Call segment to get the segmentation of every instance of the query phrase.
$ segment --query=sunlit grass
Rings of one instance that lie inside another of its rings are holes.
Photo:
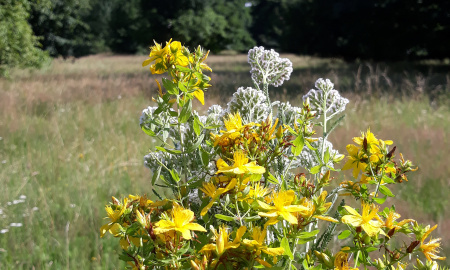
[[[8,228],[8,232],[0,233],[0,269],[55,269],[68,268],[91,269],[111,269],[124,268],[118,263],[116,241],[110,237],[99,239],[99,228],[104,221],[104,205],[111,197],[139,193],[152,195],[150,183],[151,172],[143,166],[142,160],[152,143],[151,139],[138,129],[141,110],[150,105],[150,97],[156,94],[156,84],[146,68],[140,66],[146,56],[91,56],[74,62],[57,60],[45,70],[32,72],[16,72],[11,80],[0,79],[0,182],[2,193],[0,200],[0,230]],[[290,80],[283,87],[270,89],[273,98],[299,105],[302,95],[313,86],[316,78],[329,77],[350,101],[344,123],[330,138],[342,153],[351,140],[368,127],[380,138],[393,140],[399,152],[419,166],[419,171],[411,176],[409,182],[402,184],[395,202],[404,218],[410,217],[432,224],[438,223],[445,250],[449,251],[450,227],[448,204],[450,185],[448,178],[450,173],[449,158],[450,113],[447,99],[450,88],[450,69],[426,72],[420,67],[415,71],[409,66],[391,66],[387,70],[376,64],[347,64],[342,61],[288,55],[293,61],[295,70]],[[215,103],[225,106],[231,94],[240,86],[252,86],[245,55],[211,56],[209,62],[214,71],[212,78],[213,87],[206,94],[206,105],[200,111]],[[26,195],[25,202],[13,204],[21,195]],[[21,227],[10,226],[11,223],[22,223]]]

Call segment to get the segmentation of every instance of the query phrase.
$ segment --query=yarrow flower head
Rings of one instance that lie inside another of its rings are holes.
[[[315,86],[318,89],[312,89],[303,97],[303,101],[309,98],[312,109],[317,112],[318,118],[326,112],[328,118],[331,118],[335,115],[339,113],[344,111],[346,106],[349,102],[349,100],[345,98],[341,97],[338,91],[334,89],[334,84],[328,79],[325,80],[321,78],[316,81]]]
[[[262,47],[255,47],[248,52],[248,61],[251,66],[251,74],[252,78],[256,83],[261,84],[267,83],[275,86],[276,87],[281,86],[285,80],[289,80],[291,74],[293,70],[292,63],[289,59],[285,58],[280,58],[278,53],[273,50],[266,50]]]

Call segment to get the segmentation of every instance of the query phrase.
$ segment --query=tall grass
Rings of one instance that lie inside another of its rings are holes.
[[[139,66],[146,57],[130,56],[103,56],[85,57],[74,62],[57,60],[45,70],[32,72],[16,72],[11,80],[0,79],[0,185],[2,193],[0,197],[0,229],[10,230],[0,234],[0,269],[115,269],[124,267],[118,262],[116,241],[110,237],[99,239],[99,228],[104,222],[104,204],[113,196],[151,192],[150,180],[151,172],[143,166],[142,158],[152,143],[151,139],[138,129],[139,117],[142,109],[151,104],[150,97],[156,94],[156,85],[148,70]],[[393,140],[404,155],[420,166],[419,171],[411,176],[409,183],[403,184],[395,201],[403,218],[412,217],[424,222],[440,223],[439,229],[446,251],[450,251],[450,223],[448,205],[450,182],[449,152],[450,116],[448,97],[450,90],[450,67],[438,63],[395,65],[360,63],[348,64],[336,59],[322,59],[289,55],[293,61],[295,69],[290,81],[280,88],[271,89],[270,94],[275,98],[298,105],[302,95],[314,85],[314,81],[320,77],[329,77],[350,101],[345,122],[334,134],[332,141],[343,153],[346,144],[368,126],[381,138]],[[225,105],[232,93],[240,86],[251,86],[245,55],[231,56],[211,56],[208,61],[214,71],[212,75],[213,86],[206,95],[206,106],[196,108],[201,111],[215,103]],[[25,195],[24,203],[17,201],[21,195]]]

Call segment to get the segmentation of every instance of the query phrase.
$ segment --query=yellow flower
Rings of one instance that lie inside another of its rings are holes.
[[[358,147],[354,145],[347,145],[346,149],[347,149],[349,155],[347,161],[344,165],[342,169],[343,170],[353,169],[353,177],[356,179],[360,171],[364,171],[367,165],[363,160],[365,157],[364,152],[360,151]]]
[[[146,66],[150,64],[154,61],[156,62],[154,64],[150,66],[151,73],[154,74],[161,74],[167,71],[167,67],[166,63],[165,58],[168,53],[168,49],[167,46],[163,48],[162,49],[161,44],[156,43],[156,41],[154,41],[155,45],[151,47],[151,51],[149,55],[150,58],[146,60],[142,63],[142,66]]]
[[[256,165],[256,161],[249,162],[249,160],[241,150],[239,150],[234,153],[234,164],[230,166],[222,159],[219,159],[217,162],[218,172],[217,170],[216,174],[221,173],[229,173],[237,175],[240,175],[248,173],[257,174],[262,174],[265,172],[265,168],[261,166]]]
[[[174,41],[170,40],[166,45],[166,47],[170,53],[169,55],[170,59],[170,62],[181,66],[186,66],[190,63],[188,57],[183,54],[184,47],[183,47],[179,41]]]
[[[252,231],[252,236],[253,240],[244,239],[243,244],[255,251],[255,255],[258,256],[261,254],[261,251],[267,254],[276,257],[274,256],[279,256],[284,254],[284,248],[281,247],[277,248],[269,248],[269,247],[265,245],[264,241],[266,236],[266,230],[261,230],[261,228],[259,227],[255,227]],[[259,258],[258,262],[259,262],[267,267],[271,267],[271,265]]]
[[[437,228],[437,224],[430,229],[428,229],[426,233],[422,236],[421,241],[420,249],[423,253],[427,259],[428,261],[435,260],[444,260],[447,258],[445,257],[441,257],[436,254],[439,253],[440,247],[440,242],[441,238],[434,239],[430,238],[430,240],[426,245],[424,242],[430,233]]]
[[[217,189],[215,184],[211,182],[205,183],[203,184],[203,188],[199,189],[202,191],[208,196],[212,198],[212,199],[208,205],[203,208],[201,212],[201,216],[204,216],[212,206],[217,198],[221,195],[232,189],[236,186],[237,180],[236,178],[232,178],[232,179],[225,188],[219,188]]]
[[[399,229],[405,224],[409,222],[413,222],[415,220],[411,219],[407,219],[403,220],[400,222],[396,223],[395,220],[399,218],[400,218],[400,214],[396,213],[395,211],[391,210],[386,218],[384,226],[389,229],[390,229],[394,228]]]
[[[208,244],[203,247],[199,252],[206,254],[210,252],[215,251],[219,257],[229,249],[233,249],[240,246],[240,241],[245,232],[247,228],[244,226],[242,226],[237,230],[235,239],[230,243],[229,238],[228,228],[224,226],[221,226],[218,231],[213,230],[214,236],[213,240],[217,243],[213,244]]]
[[[257,201],[260,206],[265,212],[259,212],[258,215],[270,218],[266,225],[272,225],[277,223],[280,216],[291,224],[297,224],[298,222],[297,218],[293,213],[299,212],[303,212],[307,213],[309,209],[304,206],[300,205],[292,205],[292,203],[295,199],[295,193],[292,189],[287,191],[281,191],[273,195],[273,200],[274,206],[271,206],[261,201]]]
[[[228,140],[233,140],[240,136],[241,135],[240,131],[247,127],[258,126],[258,125],[252,122],[245,125],[242,125],[242,120],[240,115],[238,111],[237,113],[228,115],[228,119],[224,119],[224,124],[227,131],[221,131],[222,135],[218,135],[212,134],[212,138],[214,141],[214,146],[221,145],[226,145],[228,144]]]
[[[243,201],[245,200],[250,204],[255,200],[256,200],[259,198],[263,198],[270,192],[268,188],[266,188],[258,182],[253,186],[255,187],[251,187],[249,192],[247,195],[247,196],[239,198],[239,201]],[[244,190],[246,186],[244,185],[242,187]]]
[[[205,228],[200,225],[196,223],[192,223],[194,218],[194,214],[190,209],[185,209],[176,203],[174,203],[173,208],[171,212],[171,219],[167,220],[161,220],[156,223],[156,227],[153,231],[157,234],[164,233],[170,231],[176,231],[181,233],[183,238],[187,240],[191,240],[191,235],[190,231],[199,231],[206,232]]]
[[[115,209],[113,211],[113,207],[110,206],[106,206],[105,209],[110,220],[111,221],[107,224],[103,225],[100,229],[101,235],[102,238],[108,230],[112,233],[111,234],[115,235],[115,233],[111,231],[111,228],[113,228],[114,224],[118,221],[123,214],[126,209],[127,204],[129,199],[125,198],[123,204],[115,205],[114,206]],[[117,199],[113,197],[113,201],[118,202],[119,202]]]
[[[346,215],[342,217],[342,222],[357,227],[361,226],[364,231],[371,237],[375,236],[379,233],[385,234],[381,227],[385,224],[378,215],[378,207],[370,204],[363,203],[362,206],[363,210],[361,215],[354,209],[349,206],[343,206],[351,215]]]
[[[348,251],[349,249],[349,247],[343,247],[340,252],[338,252],[335,256],[334,264],[335,270],[350,270],[348,259],[348,253],[344,251]],[[351,268],[351,270],[355,270],[359,268]]]

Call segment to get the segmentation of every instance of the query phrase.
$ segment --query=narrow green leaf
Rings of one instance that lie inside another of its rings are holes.
[[[185,149],[185,153],[189,153],[195,151],[200,145],[203,142],[204,134],[203,134],[198,137],[196,142],[192,145],[188,146],[186,150]]]
[[[201,123],[199,119],[198,120],[198,116],[195,116],[194,118],[193,127],[194,131],[197,136],[199,136],[201,132]]]
[[[205,150],[201,149],[200,154],[201,152],[201,159],[203,166],[207,167],[209,164],[210,158],[209,160],[209,155]]]
[[[312,168],[311,168],[310,172],[311,174],[315,174],[319,173],[322,166],[323,165],[318,165],[316,166]]]
[[[158,166],[157,170],[153,173],[152,179],[151,183],[152,181],[152,187],[156,182],[156,181],[160,176],[161,171],[162,167],[163,166]]]
[[[382,204],[386,201],[387,197],[387,196],[383,198],[373,198],[373,200],[377,203],[381,205]]]
[[[256,221],[262,218],[258,215],[255,216],[247,217],[244,218],[245,223],[246,222],[249,222]]]
[[[324,155],[324,163],[327,164],[328,164],[328,163],[330,159],[330,152],[328,147]]]
[[[351,231],[349,230],[345,230],[343,231],[338,235],[338,239],[345,239],[351,235]]]
[[[172,169],[171,171],[170,169],[170,173],[174,181],[175,180],[177,182],[181,181],[180,180],[180,178],[177,172]]]
[[[391,192],[389,188],[385,187],[387,186],[380,185],[379,189],[381,193],[387,196],[391,197],[395,197],[395,195]]]
[[[319,233],[321,231],[319,230],[313,230],[315,231],[307,232],[302,232],[295,237],[300,239],[304,238],[309,238],[313,237]]]
[[[302,134],[303,133],[299,133],[299,134],[296,139],[292,142],[293,144],[291,150],[294,155],[294,156],[298,156],[302,151],[304,144],[304,138]]]
[[[181,91],[186,93],[187,91],[186,86],[181,81],[179,82],[178,83],[178,87]]]
[[[219,219],[226,221],[234,221],[234,217],[232,217],[220,214],[216,214],[215,216],[218,220]]]
[[[281,242],[280,245],[284,250],[285,251],[285,255],[287,255],[290,259],[291,260],[295,259],[294,258],[293,254],[292,253],[290,248],[288,239],[285,237],[284,237]]]
[[[269,174],[268,181],[274,184],[279,184],[279,182],[269,171]]]
[[[192,112],[192,100],[187,101],[182,108],[182,109],[179,116],[179,122],[182,123],[186,123],[190,117]]]
[[[167,91],[169,94],[174,95],[178,95],[179,91],[174,83],[170,80],[166,78],[162,78],[162,82],[164,87]]]
[[[151,129],[149,129],[144,125],[142,125],[141,128],[147,135],[152,136],[152,137],[156,135]]]
[[[383,183],[392,184],[396,182],[391,178],[386,175],[385,174],[382,178],[382,180],[385,182]]]
[[[189,68],[178,65],[176,65],[176,69],[182,72],[187,73],[191,72],[191,68],[190,70]]]

